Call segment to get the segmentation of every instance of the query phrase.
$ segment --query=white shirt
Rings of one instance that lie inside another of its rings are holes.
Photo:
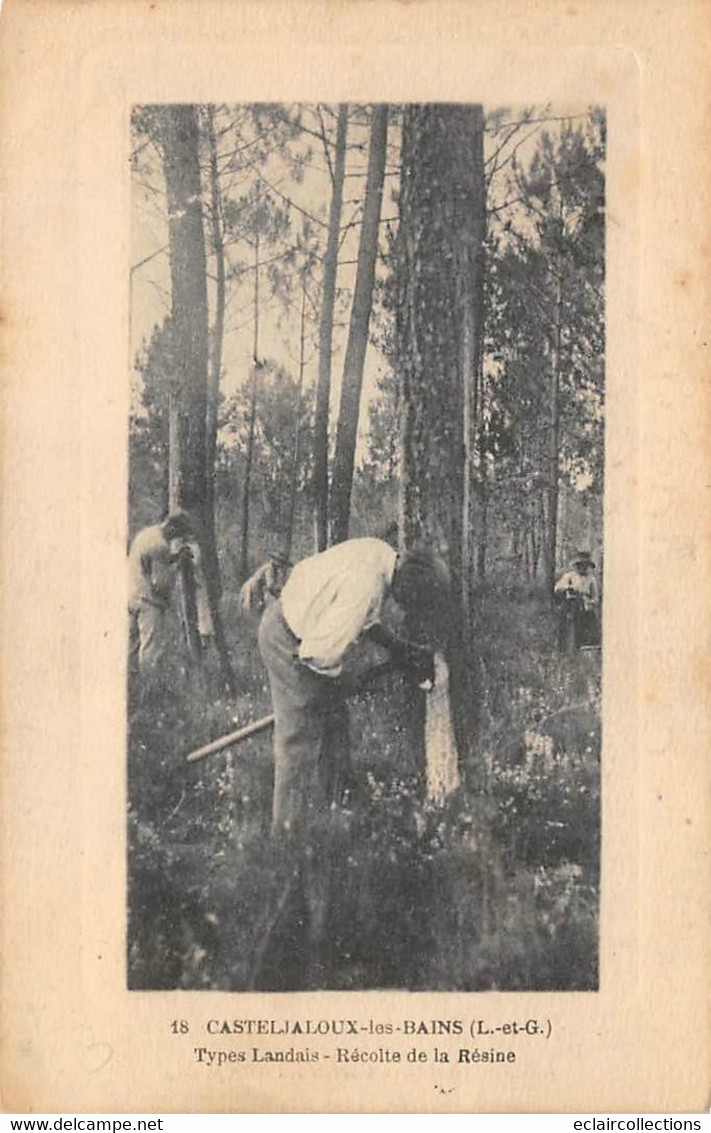
[[[317,672],[333,677],[340,676],[344,653],[365,631],[381,621],[383,604],[389,595],[397,554],[386,542],[371,537],[346,541],[302,561],[294,567],[281,595],[284,617],[295,636],[300,639],[299,658]]]
[[[554,589],[556,593],[561,593],[569,589],[580,595],[586,608],[596,603],[598,599],[598,588],[595,576],[592,572],[582,574],[574,568],[565,573],[557,582]]]
[[[129,584],[129,606],[135,606],[144,601],[164,608],[168,605],[175,580],[176,570],[172,557],[171,549],[164,537],[161,525],[153,525],[142,530],[136,535],[131,545],[128,562]]]

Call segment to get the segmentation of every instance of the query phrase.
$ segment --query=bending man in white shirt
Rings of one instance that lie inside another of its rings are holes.
[[[339,777],[348,766],[347,714],[344,697],[348,689],[348,652],[365,637],[388,650],[394,664],[408,672],[417,683],[435,679],[431,650],[398,637],[382,623],[383,605],[389,596],[410,615],[424,616],[443,605],[448,592],[448,575],[444,563],[429,551],[414,551],[399,555],[385,542],[371,537],[346,541],[296,564],[279,598],[267,608],[260,624],[259,646],[268,674],[275,715],[274,743],[275,775],[273,806],[273,832],[292,831],[311,813],[326,809],[339,794]]]

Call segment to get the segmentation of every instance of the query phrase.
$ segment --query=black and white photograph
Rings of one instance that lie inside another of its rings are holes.
[[[594,991],[598,988],[605,366],[605,106],[539,105],[265,103],[135,105],[131,117],[130,404],[128,510],[128,988],[135,990],[295,991],[302,990]]]
[[[55,1114],[140,1118],[156,1129],[164,1117],[321,1114],[537,1116],[572,1125],[609,1113],[642,1125],[650,1112],[693,1122],[709,1099],[709,686],[708,329],[710,9],[700,1],[418,0],[200,0],[4,0],[0,21],[3,495],[2,776],[2,1109],[57,1125]]]

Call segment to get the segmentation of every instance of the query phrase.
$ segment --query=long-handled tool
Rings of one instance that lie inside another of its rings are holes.
[[[274,714],[270,714],[218,739],[188,754],[186,758],[186,762],[194,762],[231,746],[272,726],[274,722]]]
[[[186,757],[186,762],[195,762],[234,745],[271,727],[274,722],[274,714],[270,714],[231,733],[225,735],[190,753]],[[392,671],[392,664],[389,660],[372,666],[367,672],[364,677],[355,683],[352,690],[353,693],[366,691],[376,680],[387,672]]]

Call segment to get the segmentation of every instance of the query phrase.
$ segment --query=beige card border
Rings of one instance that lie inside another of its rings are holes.
[[[3,220],[3,792],[4,802],[3,1059],[0,1071],[5,1110],[92,1112],[330,1111],[505,1112],[694,1110],[708,1104],[709,808],[707,742],[708,517],[701,504],[708,481],[708,402],[703,351],[709,216],[702,178],[708,168],[708,7],[705,3],[625,4],[431,3],[120,3],[6,0],[2,31]],[[609,114],[608,356],[603,806],[602,977],[599,994],[474,994],[334,993],[256,996],[192,992],[125,992],[125,731],[123,693],[129,204],[129,109],[137,102],[293,99],[481,100],[489,104],[604,102]],[[171,1019],[293,1017],[552,1019],[553,1036],[534,1049],[521,1043],[516,1066],[489,1070],[389,1067],[227,1069],[209,1072],[191,1062],[192,1043],[169,1035]]]

